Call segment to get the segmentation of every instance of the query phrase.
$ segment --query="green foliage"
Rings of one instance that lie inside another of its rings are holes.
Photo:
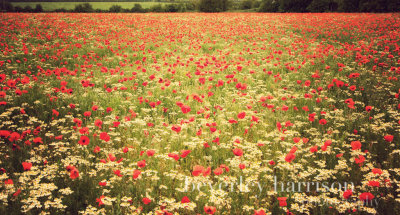
[[[75,6],[74,12],[92,12],[94,11],[92,5],[88,3],[83,3],[85,4],[79,4]]]
[[[169,5],[165,5],[165,12],[181,12],[185,9],[184,8],[183,4],[167,4]]]
[[[137,13],[141,13],[146,11],[142,8],[141,4],[135,3],[133,9],[132,7],[131,12]]]
[[[34,11],[35,12],[43,12],[43,8],[42,8],[41,4],[36,4]]]
[[[338,0],[339,7],[338,10],[344,12],[354,12],[358,11],[359,5],[359,0]]]
[[[8,2],[3,2],[5,3],[0,4],[0,11],[2,11],[13,12],[14,10],[14,8],[12,4]]]
[[[114,13],[118,13],[122,12],[122,7],[119,5],[112,5],[109,10],[109,12]]]
[[[275,0],[263,0],[261,3],[261,4],[258,11],[261,12],[278,12],[279,8],[279,2]]]
[[[28,5],[29,6],[24,7],[23,12],[28,12],[29,13],[33,12],[33,11],[32,7]]]
[[[196,4],[195,3],[191,1],[192,2],[189,2],[185,3],[185,9],[189,11],[193,11],[196,10]]]
[[[253,6],[253,0],[246,0],[242,1],[240,5],[240,9],[244,10],[251,9]]]
[[[153,6],[149,9],[151,12],[164,12],[163,6],[161,4],[157,4]]]
[[[228,0],[200,0],[199,9],[202,12],[219,12],[226,11],[228,10],[229,4]]]
[[[308,5],[307,10],[311,12],[321,12],[336,11],[338,7],[338,3],[333,0],[314,0]]]
[[[311,2],[313,0],[280,0],[279,3],[279,11],[284,12],[307,12],[307,7]]]

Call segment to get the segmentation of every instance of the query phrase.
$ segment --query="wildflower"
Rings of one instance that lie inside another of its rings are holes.
[[[204,206],[204,210],[206,214],[214,214],[216,212],[216,208],[212,206]]]
[[[343,198],[348,199],[353,195],[351,194],[353,194],[351,189],[347,189],[349,190],[344,191],[343,196]]]
[[[22,162],[23,169],[26,171],[30,170],[32,166],[32,163],[26,162]]]
[[[145,196],[142,200],[145,205],[150,204],[151,203],[151,199],[150,199],[146,197]]]
[[[390,142],[392,142],[394,138],[394,136],[392,135],[387,135],[384,137],[385,141]]]
[[[133,173],[133,179],[136,179],[140,176],[141,172],[140,170],[134,170]]]
[[[369,192],[365,192],[361,194],[360,193],[359,199],[362,201],[366,201],[374,199],[374,195]]]
[[[240,119],[241,119],[245,118],[246,114],[245,112],[242,112],[240,113],[236,116]]]
[[[361,142],[359,141],[352,141],[351,144],[352,150],[357,150],[361,149]]]
[[[286,203],[287,197],[278,197],[277,199],[279,202],[279,206],[283,207],[287,206],[287,201]]]
[[[234,150],[233,148],[233,152],[235,156],[242,156],[243,154],[243,150],[239,148],[235,148]]]
[[[186,196],[184,196],[181,201],[182,204],[186,203],[190,203],[190,201],[188,197]]]
[[[138,167],[143,168],[146,166],[146,161],[144,160],[140,161],[137,162]]]
[[[294,153],[288,153],[285,158],[286,161],[290,163],[291,162],[296,158],[294,157],[296,157]]]
[[[90,139],[86,136],[81,136],[79,141],[77,142],[81,145],[88,145],[90,141]]]

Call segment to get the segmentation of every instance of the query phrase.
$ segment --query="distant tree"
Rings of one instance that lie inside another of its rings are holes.
[[[177,4],[168,4],[166,5],[165,6],[165,12],[178,12],[179,10],[179,5]]]
[[[20,6],[15,6],[14,9],[15,12],[24,12],[24,8],[23,8]]]
[[[141,13],[144,12],[144,9],[143,9],[141,4],[135,3],[133,9],[132,7],[131,12],[137,13]]]
[[[14,9],[13,5],[9,2],[5,1],[7,2],[0,3],[0,11],[2,11],[13,12],[14,10]]]
[[[244,10],[251,9],[253,5],[253,0],[243,0],[240,5],[240,9]]]
[[[400,0],[387,0],[387,11],[390,12],[400,12]]]
[[[333,0],[314,0],[308,5],[307,10],[311,12],[321,12],[336,11],[338,7],[338,3]]]
[[[98,8],[94,9],[95,14],[96,13],[100,13],[109,12],[107,9],[106,11]]]
[[[88,3],[83,3],[85,4],[79,4],[75,6],[74,12],[92,12],[94,11],[92,5]]]
[[[359,4],[360,0],[338,0],[338,10],[342,12],[355,12],[359,11]]]
[[[114,13],[118,13],[122,12],[122,7],[119,5],[113,5],[109,8],[109,12]]]
[[[28,5],[24,7],[23,12],[28,12],[29,13],[33,12],[33,10],[31,6]]]
[[[227,11],[229,6],[229,1],[227,0],[200,0],[199,9],[200,11],[205,12],[218,12]]]
[[[279,11],[284,12],[307,12],[307,7],[311,2],[313,0],[280,0],[279,3]]]
[[[161,4],[157,4],[153,6],[150,8],[151,13],[152,12],[164,12],[164,9]]]
[[[400,10],[400,0],[372,0],[374,1],[368,0],[360,0],[359,3],[359,11],[362,12],[399,12]]]
[[[197,10],[196,9],[196,4],[192,1],[190,2],[185,3],[185,6],[186,10],[191,11]]]
[[[41,4],[36,4],[35,9],[34,7],[34,12],[39,13],[39,12],[43,12],[43,8],[42,8]]]
[[[278,12],[279,8],[279,2],[276,0],[263,0],[261,3],[260,7],[259,8],[259,12]]]
[[[259,8],[261,4],[261,1],[257,0],[253,1],[252,9],[253,8]]]
[[[59,9],[55,9],[54,12],[67,12],[69,11],[64,8],[57,8]]]

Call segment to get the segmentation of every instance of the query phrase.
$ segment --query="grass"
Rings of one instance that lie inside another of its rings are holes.
[[[25,8],[23,7],[29,6],[33,8],[38,4],[42,5],[44,11],[53,11],[57,9],[61,9],[63,8],[67,10],[69,10],[74,9],[76,5],[85,3],[87,2],[13,2],[11,3],[14,7],[18,6],[21,7]],[[127,9],[131,9],[134,5],[135,4],[141,4],[142,8],[149,8],[155,5],[160,4],[164,5],[169,3],[159,2],[90,2],[88,3],[92,5],[93,9],[96,9],[107,10],[113,5],[120,5],[122,8]]]

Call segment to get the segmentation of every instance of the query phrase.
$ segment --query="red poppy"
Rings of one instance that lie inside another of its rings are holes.
[[[288,153],[285,158],[286,161],[290,163],[291,162],[296,158],[294,157],[296,157],[294,153]]]
[[[287,197],[278,197],[277,199],[279,202],[279,206],[283,207],[287,206],[287,201],[286,203]]]
[[[352,150],[357,150],[361,149],[361,145],[362,145],[360,141],[352,141],[351,144]]]
[[[184,158],[191,153],[191,150],[182,150],[181,153],[181,158]]]
[[[245,118],[246,114],[245,112],[242,112],[240,113],[236,116],[240,119],[241,119]]]
[[[182,105],[181,107],[181,111],[185,114],[190,112],[191,110],[190,106],[186,105]]]
[[[174,125],[170,128],[177,133],[179,133],[181,131],[181,127],[177,125]]]
[[[355,162],[356,164],[360,164],[360,167],[365,160],[365,157],[363,155],[359,155],[359,156],[355,158]]]
[[[74,167],[75,168],[71,169],[70,173],[70,177],[71,179],[75,179],[79,177],[79,171]]]
[[[184,196],[181,201],[182,204],[186,203],[190,203],[190,201],[188,197],[186,196]]]
[[[97,119],[95,121],[95,126],[97,126],[98,128],[102,128],[101,127],[103,123],[101,120]]]
[[[204,206],[204,210],[206,214],[214,214],[216,212],[216,208],[212,206]]]
[[[254,215],[266,215],[265,211],[262,209],[257,210],[259,211],[255,210],[254,213]]]
[[[103,141],[108,142],[110,139],[110,137],[107,132],[103,132],[101,133],[100,134],[100,139],[105,140]]]
[[[394,138],[394,136],[392,135],[387,135],[384,137],[385,141],[390,142],[392,142]]]
[[[310,152],[313,153],[317,152],[318,150],[318,146],[314,146],[310,148]]]
[[[39,143],[43,143],[42,140],[42,138],[40,137],[36,137],[33,141],[34,143],[39,144]]]
[[[192,175],[194,176],[198,176],[203,173],[205,169],[204,168],[203,166],[199,165],[195,165],[193,168]]]
[[[81,145],[88,145],[90,141],[90,139],[86,136],[81,136],[79,142],[77,142]]]
[[[146,197],[145,196],[142,200],[145,205],[146,205],[150,203],[151,203],[151,199],[150,199]]]
[[[14,184],[12,179],[7,179],[3,182],[7,185],[13,185]]]
[[[133,179],[136,179],[140,176],[141,172],[140,170],[134,170],[133,173]]]
[[[21,193],[21,189],[18,189],[14,194],[13,192],[13,196],[16,197]]]
[[[180,157],[178,154],[173,153],[169,153],[168,156],[169,157],[170,157],[177,161],[181,158]]]
[[[146,166],[146,161],[144,160],[140,161],[137,162],[138,167],[143,168]]]
[[[235,156],[242,156],[243,154],[243,150],[239,148],[236,148],[232,150]]]
[[[362,201],[368,201],[374,199],[374,195],[369,192],[365,192],[361,194],[360,193],[359,199]]]
[[[368,184],[368,186],[375,187],[379,187],[380,186],[380,182],[378,181],[369,181]]]
[[[152,156],[156,153],[155,152],[154,150],[149,150],[146,152],[147,156],[151,157]]]
[[[343,196],[343,198],[348,199],[352,196],[353,193],[351,189],[347,189],[349,190],[344,191]]]
[[[323,125],[327,124],[327,121],[324,119],[320,119],[319,122],[319,124]]]
[[[215,169],[214,172],[215,175],[221,175],[223,173],[223,169],[219,167]]]
[[[32,163],[26,162],[22,162],[23,169],[26,171],[30,170],[32,166]]]
[[[101,198],[96,198],[96,202],[98,202],[98,206],[104,205],[103,201],[101,200],[106,197],[103,195],[101,196],[99,197]]]
[[[95,146],[94,150],[92,151],[95,153],[97,153],[101,151],[101,148],[99,146]]]
[[[373,170],[372,168],[372,173],[381,175],[383,172],[381,169],[375,168]]]

